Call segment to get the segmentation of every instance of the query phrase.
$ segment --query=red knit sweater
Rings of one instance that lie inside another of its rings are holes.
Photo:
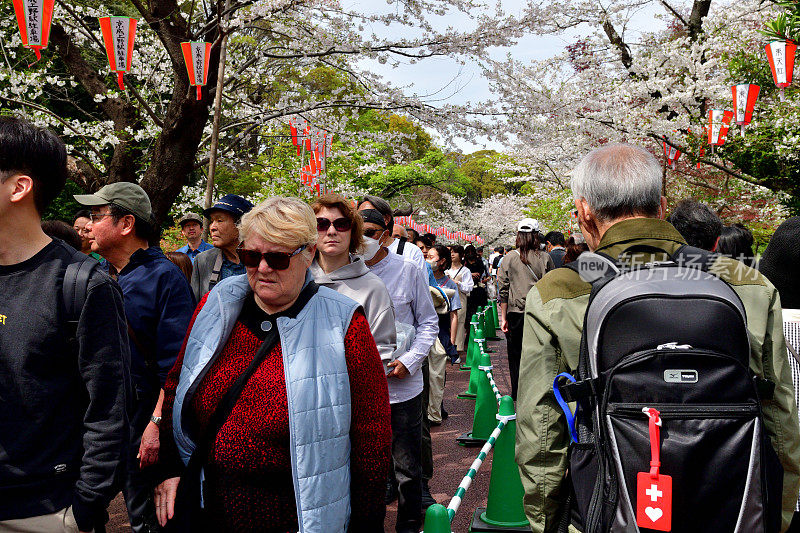
[[[299,530],[291,472],[287,400],[281,346],[277,343],[256,370],[244,388],[238,402],[217,436],[209,462],[213,477],[213,495],[208,506],[215,530],[240,532],[255,531],[285,532]],[[350,384],[352,408],[351,435],[351,531],[381,531],[385,512],[384,497],[391,445],[391,427],[387,385],[379,355],[364,315],[360,311],[355,314],[345,337],[345,352]],[[190,403],[190,411],[201,434],[205,431],[210,418],[224,394],[251,362],[261,342],[257,335],[246,324],[258,323],[262,317],[240,316],[225,347],[199,385]],[[176,453],[172,432],[172,408],[186,343],[166,381],[162,432],[162,461],[175,463]],[[204,297],[195,312],[195,317],[206,301]],[[251,313],[254,306],[249,305],[242,311]]]

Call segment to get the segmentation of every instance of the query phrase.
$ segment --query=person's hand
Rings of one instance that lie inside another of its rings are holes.
[[[143,469],[158,462],[160,442],[159,439],[159,427],[151,421],[146,427],[142,436],[139,451],[137,457],[140,461],[140,468]]]
[[[154,489],[154,501],[157,518],[161,527],[164,527],[169,519],[173,518],[177,488],[180,480],[179,476],[165,480]]]
[[[389,362],[387,366],[393,370],[386,377],[395,377],[399,379],[402,379],[406,377],[410,374],[408,370],[403,363],[398,360]]]
[[[472,273],[472,276],[473,280],[478,281],[479,281],[480,273]]]
[[[504,318],[500,316],[500,328],[503,333],[508,333],[509,329],[508,325],[508,321]]]

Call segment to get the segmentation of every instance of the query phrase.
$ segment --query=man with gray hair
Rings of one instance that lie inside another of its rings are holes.
[[[572,489],[566,482],[570,437],[565,415],[560,409],[553,391],[554,380],[559,373],[577,370],[584,317],[592,288],[573,269],[561,268],[551,271],[541,278],[527,296],[517,407],[516,459],[525,491],[524,506],[533,533],[557,531],[563,517],[559,513]],[[687,241],[664,219],[666,200],[661,194],[661,165],[649,152],[631,145],[615,144],[596,149],[583,158],[572,174],[571,185],[580,227],[590,249],[615,258],[633,245],[648,250],[631,258],[631,262],[650,262],[671,256]],[[789,526],[800,486],[800,434],[782,328],[780,300],[774,287],[762,275],[732,259],[716,256],[710,270],[732,286],[744,305],[750,337],[750,367],[758,376],[771,379],[776,385],[772,400],[762,403],[766,429],[783,468],[782,531]]]

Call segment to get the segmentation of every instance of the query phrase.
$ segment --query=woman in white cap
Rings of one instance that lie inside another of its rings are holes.
[[[505,255],[498,272],[498,299],[500,310],[499,320],[501,329],[506,335],[509,366],[512,386],[512,398],[516,401],[517,393],[526,297],[533,285],[555,266],[549,254],[542,250],[539,236],[540,226],[537,220],[527,217],[519,222],[517,228],[516,249]]]

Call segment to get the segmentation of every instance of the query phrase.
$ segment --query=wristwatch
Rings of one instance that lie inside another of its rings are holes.
[[[160,423],[162,419],[162,417],[158,416],[160,417],[152,416],[151,414],[150,421],[153,423],[157,426],[160,426]]]

